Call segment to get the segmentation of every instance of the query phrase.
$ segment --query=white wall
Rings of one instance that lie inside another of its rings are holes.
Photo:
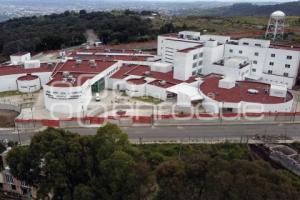
[[[138,85],[132,83],[126,82],[126,94],[131,97],[139,97],[144,96],[146,95],[145,91],[146,93],[146,84],[142,84]]]
[[[224,56],[224,45],[219,45],[214,47],[204,46],[203,51],[204,54],[203,59],[203,64],[204,68],[201,70],[205,70],[203,69],[210,66],[207,66],[217,61],[222,59]]]
[[[22,64],[26,61],[32,60],[31,59],[31,54],[29,53],[19,56],[17,55],[11,55],[10,58],[11,64],[15,65]]]
[[[174,70],[174,75],[173,75],[175,79],[182,80],[184,81],[189,79],[193,74],[196,75],[199,69],[201,69],[203,66],[203,48],[200,47],[200,48],[195,49],[188,52],[177,52],[175,53]],[[194,59],[194,55],[198,56],[196,57],[198,58]]]
[[[73,114],[77,114],[81,116],[87,109],[87,106],[90,101],[92,97],[92,93],[90,87],[84,89],[81,87],[53,87],[46,85],[44,87],[44,100],[46,109],[53,113],[61,113],[68,114],[73,117]],[[77,98],[73,97],[71,100],[71,97],[77,95],[79,96]]]
[[[246,113],[255,112],[290,112],[292,111],[293,99],[289,101],[284,103],[272,104],[265,104],[249,102],[242,101],[237,103],[225,102],[219,102],[207,96],[201,92],[204,98],[204,100],[202,104],[206,112],[213,113],[219,113],[222,108],[231,108],[235,110],[236,112],[243,113],[248,112]]]
[[[175,55],[175,53],[179,50],[180,50],[197,46],[197,45],[202,44],[199,42],[186,40],[174,39],[173,38],[169,40],[167,37],[159,37],[158,42],[158,55],[161,55],[162,57],[162,62],[173,63],[174,63]]]
[[[298,51],[287,50],[283,49],[267,48],[258,47],[254,46],[241,45],[225,44],[225,52],[224,57],[240,56],[244,56],[252,60],[251,74],[260,77],[262,82],[269,83],[275,82],[287,85],[290,90],[295,82],[298,72],[300,61],[300,52]],[[288,77],[284,77],[284,73],[288,73]],[[287,56],[292,56],[292,59],[287,59]],[[286,64],[291,66],[288,69],[286,66]],[[271,70],[273,74],[269,74],[269,70]],[[275,54],[275,57],[272,57],[271,54]],[[240,50],[243,53],[239,53]],[[255,55],[256,52],[259,55]],[[272,61],[273,65],[270,64]]]
[[[38,77],[37,79],[29,80],[17,80],[18,91],[25,93],[32,92],[34,92],[40,90],[41,86],[40,80]]]
[[[1,76],[0,77],[1,82],[0,87],[0,92],[10,91],[14,91],[18,90],[17,83],[17,79],[22,76],[23,76],[27,75],[24,73],[22,74],[17,74]],[[37,75],[39,78],[41,82],[41,85],[44,85],[49,82],[52,72],[42,72],[38,73],[32,73],[33,75]]]
[[[147,84],[146,87],[146,96],[152,96],[152,97],[160,99],[164,101],[167,99],[167,93],[165,88],[158,87],[154,85]]]

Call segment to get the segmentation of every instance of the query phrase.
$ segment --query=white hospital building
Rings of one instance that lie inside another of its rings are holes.
[[[68,55],[66,61],[53,65],[31,60],[28,54],[12,56],[10,66],[0,66],[0,78],[14,77],[15,81],[8,82],[12,85],[2,86],[8,90],[18,89],[19,82],[24,85],[36,84],[35,88],[43,87],[45,106],[49,111],[67,113],[78,113],[86,111],[88,105],[92,99],[94,93],[100,92],[104,89],[110,89],[124,91],[128,95],[133,97],[142,96],[151,96],[165,101],[172,100],[179,107],[191,107],[201,103],[206,112],[217,113],[224,109],[234,112],[291,112],[294,98],[288,90],[293,88],[297,80],[300,60],[300,47],[273,45],[267,40],[245,38],[233,41],[229,36],[202,35],[198,32],[184,31],[176,34],[158,36],[157,55],[152,55],[140,52],[122,50],[118,51],[103,49],[91,49],[79,50]]]

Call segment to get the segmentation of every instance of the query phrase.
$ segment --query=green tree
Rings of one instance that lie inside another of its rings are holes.
[[[11,168],[11,172],[18,178],[38,187],[39,198],[44,198],[52,193],[54,199],[64,199],[68,200],[79,199],[136,199],[144,195],[144,189],[147,182],[148,172],[136,173],[138,168],[145,161],[139,158],[140,154],[136,148],[132,147],[128,141],[127,136],[120,128],[112,124],[108,124],[100,128],[95,136],[83,136],[60,129],[50,128],[34,136],[29,146],[21,146],[13,148],[8,154],[7,161]]]

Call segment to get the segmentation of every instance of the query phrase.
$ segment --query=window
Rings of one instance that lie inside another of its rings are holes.
[[[270,62],[269,65],[272,66],[274,65],[274,62]]]
[[[290,60],[292,59],[292,56],[287,56],[287,59]]]
[[[196,62],[194,63],[193,64],[193,68],[197,67],[197,62]]]
[[[257,52],[255,52],[255,56],[259,56],[259,53]]]
[[[16,186],[15,185],[11,185],[12,189],[12,190],[16,190]]]
[[[255,46],[260,47],[261,47],[261,44],[257,44],[256,42]]]
[[[13,183],[13,177],[9,174],[5,174],[5,179],[7,183]]]
[[[275,54],[271,54],[271,57],[275,57]]]
[[[257,61],[255,60],[254,59],[253,64],[257,64]]]
[[[202,73],[202,69],[199,69],[198,72],[198,74],[201,74]]]
[[[199,59],[201,57],[203,57],[203,53],[200,53],[199,55]]]
[[[230,49],[229,52],[232,53],[233,53],[233,49]]]
[[[200,67],[202,65],[203,61],[199,61],[198,64]]]
[[[252,68],[252,72],[256,72],[256,69],[254,68]]]
[[[289,64],[285,64],[285,68],[290,68],[290,65]]]
[[[196,53],[194,56],[193,54],[193,60],[197,59],[198,57]]]
[[[288,77],[289,75],[289,74],[285,72],[284,74],[283,72],[283,76]]]
[[[272,74],[272,70],[268,70],[268,74]]]
[[[245,42],[243,42],[243,45],[249,45],[249,43]]]
[[[197,71],[193,71],[192,74],[192,75],[196,75]]]
[[[239,54],[242,54],[244,52],[241,50],[239,50]]]

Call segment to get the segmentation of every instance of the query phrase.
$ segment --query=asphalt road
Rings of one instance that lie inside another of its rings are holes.
[[[157,139],[166,140],[177,140],[191,138],[212,138],[238,138],[248,136],[252,136],[257,134],[262,135],[286,135],[292,137],[296,139],[300,139],[300,124],[242,124],[238,125],[212,125],[190,126],[185,126],[143,127],[124,127],[123,129],[128,135],[130,139],[136,140],[141,138],[149,140],[159,140]],[[18,135],[16,131],[2,130],[0,132],[0,139],[7,139],[11,140],[18,141]],[[68,130],[79,133],[82,135],[92,135],[96,133],[97,128],[69,128]],[[26,131],[28,132],[20,131],[20,137],[21,141],[27,141],[31,138],[34,133],[31,131]]]

